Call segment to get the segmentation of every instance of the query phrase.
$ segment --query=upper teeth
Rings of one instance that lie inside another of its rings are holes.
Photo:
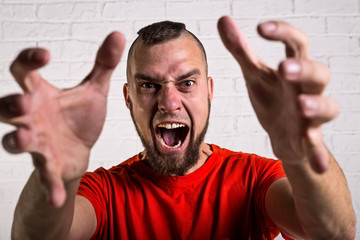
[[[183,127],[185,127],[185,125],[180,123],[161,123],[163,124],[159,124],[158,127],[169,129],[173,129]]]

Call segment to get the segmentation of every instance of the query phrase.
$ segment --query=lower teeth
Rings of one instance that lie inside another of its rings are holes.
[[[183,141],[179,140],[178,144],[174,146],[169,146],[165,143],[163,139],[161,139],[162,144],[167,148],[172,149],[177,148],[181,146],[182,142]]]

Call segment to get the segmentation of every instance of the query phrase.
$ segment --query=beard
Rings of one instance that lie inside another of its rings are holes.
[[[129,100],[130,110],[131,116],[137,132],[146,151],[146,157],[145,161],[154,171],[161,175],[176,176],[182,176],[186,174],[190,168],[194,166],[198,162],[200,155],[200,147],[205,137],[208,128],[211,104],[210,103],[210,99],[208,99],[208,114],[205,125],[198,136],[190,139],[188,146],[185,152],[185,155],[181,158],[174,156],[164,156],[160,154],[152,144],[146,141],[139,128],[134,118],[133,113],[133,107],[131,99]]]

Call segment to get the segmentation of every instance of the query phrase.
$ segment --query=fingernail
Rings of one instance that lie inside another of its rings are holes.
[[[298,77],[300,73],[301,69],[301,67],[299,63],[295,61],[289,60],[285,62],[285,77],[289,80],[296,80]]]
[[[313,116],[316,112],[318,108],[318,102],[313,99],[307,98],[309,99],[303,99],[303,111],[306,116],[309,117]]]
[[[266,23],[262,23],[261,26],[263,33],[268,34],[272,33],[277,29],[277,25],[273,22],[264,22]]]

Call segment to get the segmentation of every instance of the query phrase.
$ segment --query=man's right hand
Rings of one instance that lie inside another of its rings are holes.
[[[115,32],[107,37],[98,52],[93,69],[87,77],[76,87],[64,90],[57,89],[42,78],[37,70],[48,63],[50,56],[45,49],[27,49],[21,52],[12,64],[10,69],[12,74],[25,93],[7,96],[0,99],[0,121],[16,126],[16,130],[4,136],[3,141],[4,148],[9,152],[14,153],[29,152],[32,156],[34,164],[42,182],[47,191],[51,204],[57,207],[62,206],[66,198],[65,185],[81,178],[87,168],[90,150],[100,135],[105,120],[107,97],[111,75],[120,60],[125,44],[125,38],[121,33]]]

